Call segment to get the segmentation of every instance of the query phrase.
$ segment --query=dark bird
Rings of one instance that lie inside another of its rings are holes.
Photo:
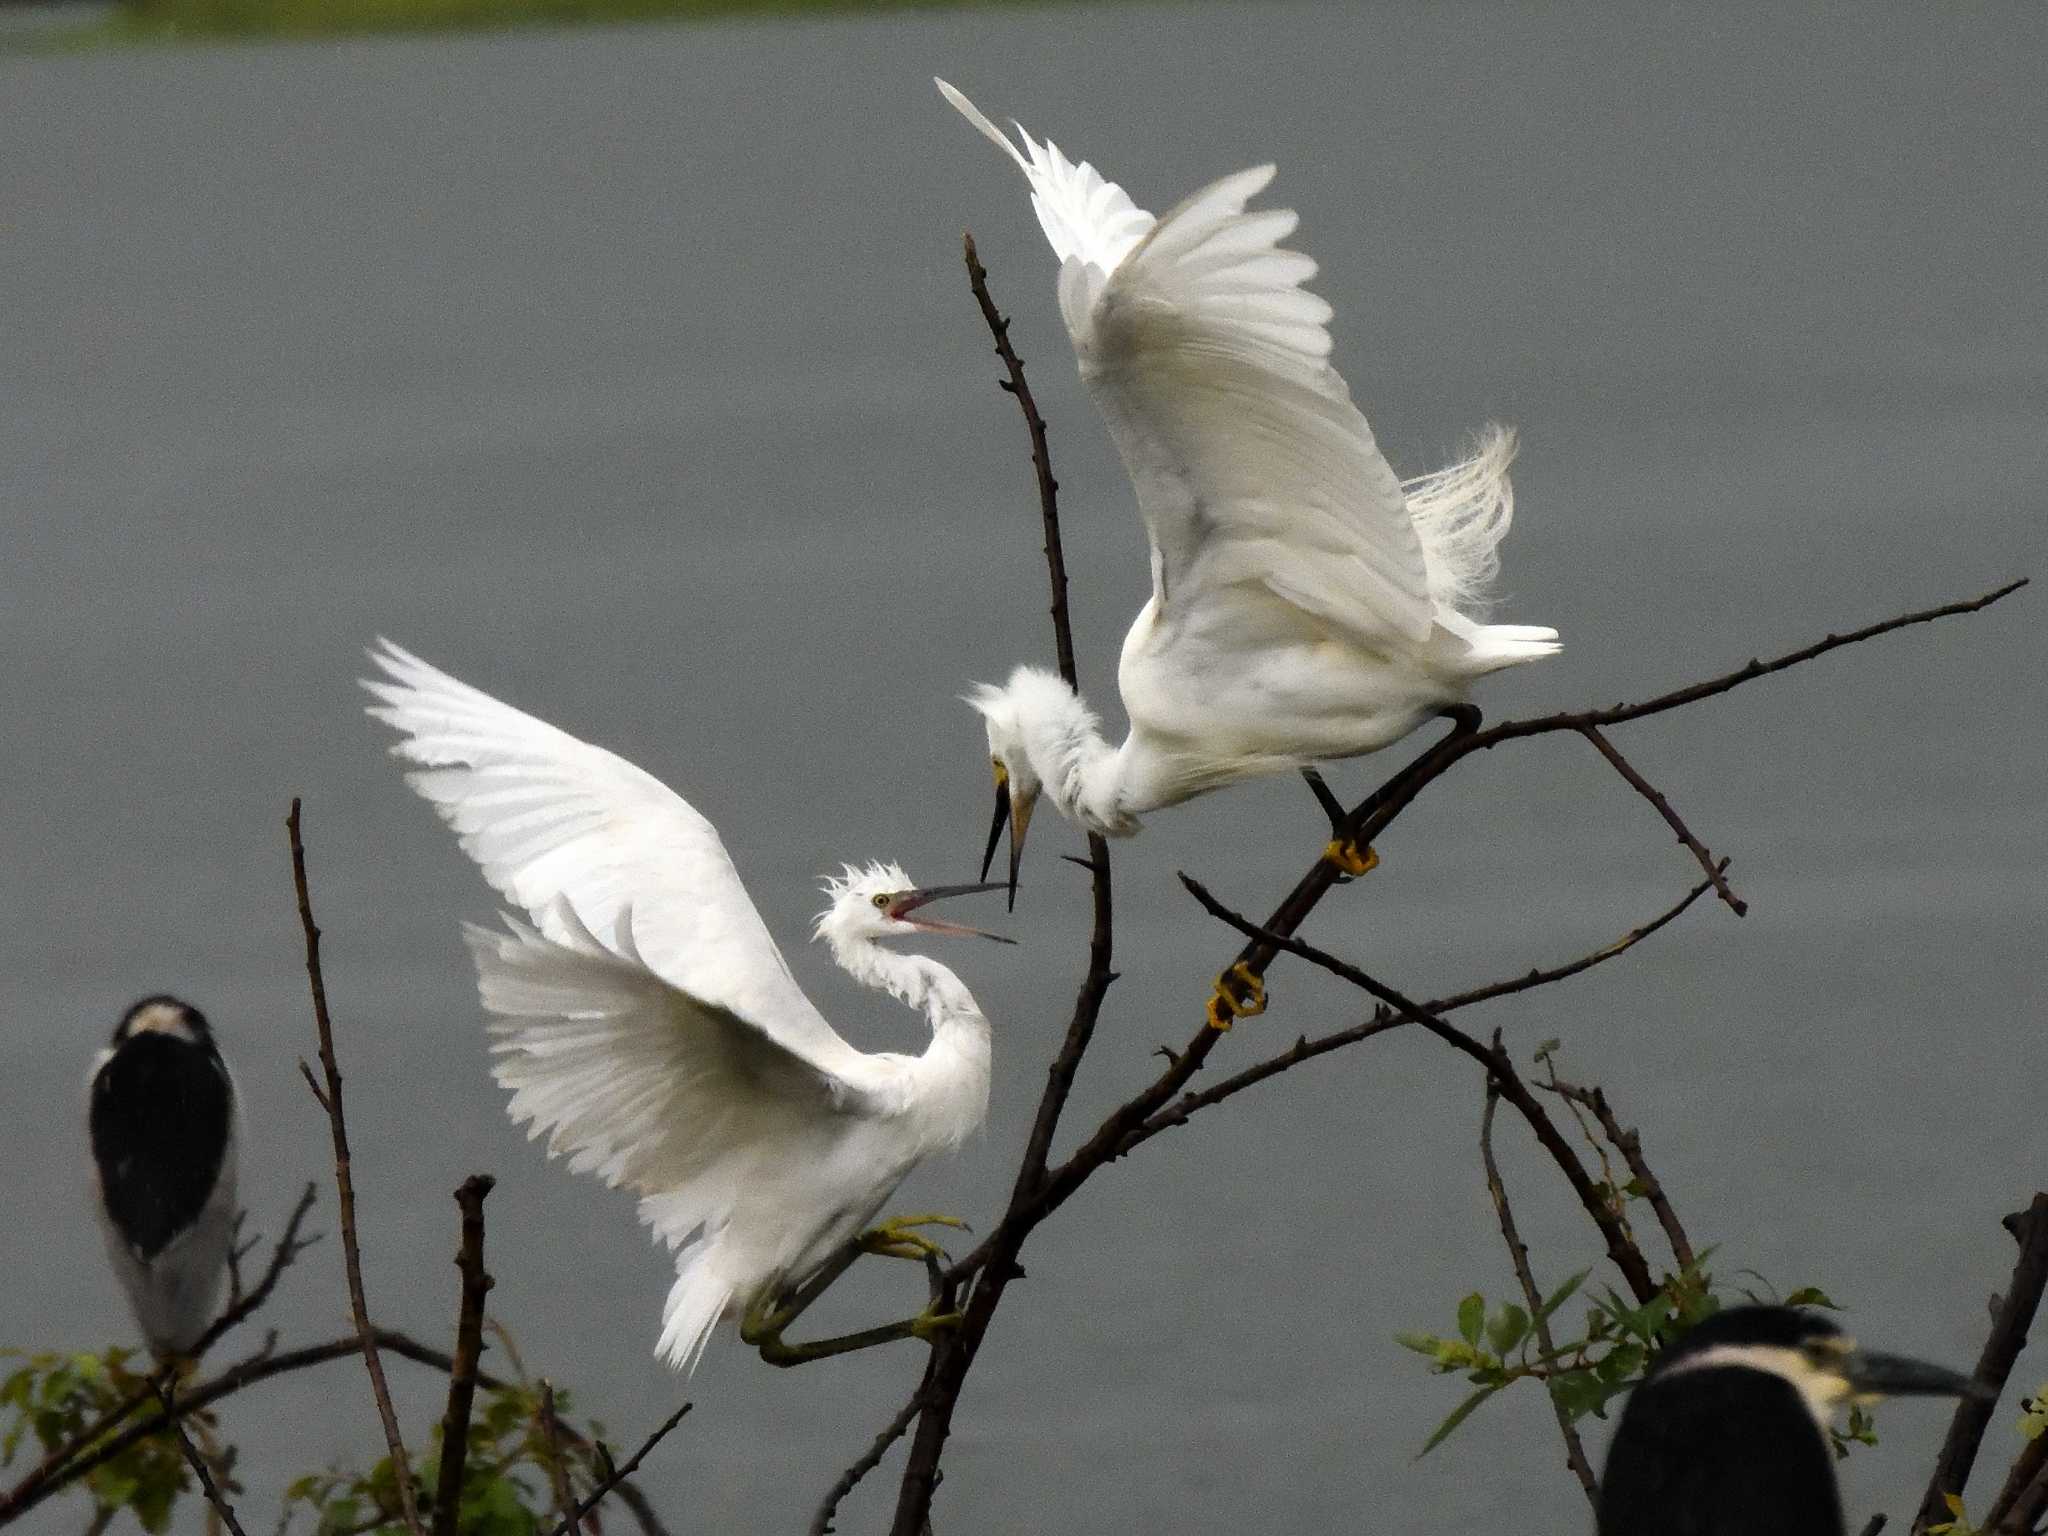
[[[166,994],[141,999],[127,1011],[93,1066],[89,1089],[88,1119],[100,1222],[114,1269],[149,1346],[163,1360],[188,1353],[212,1321],[233,1237],[236,1209],[236,1091],[205,1017],[194,1007]]]
[[[1743,1306],[1708,1317],[1661,1354],[1633,1394],[1611,1444],[1599,1497],[1597,1531],[1603,1536],[1841,1536],[1845,1526],[1827,1428],[1832,1411],[1843,1404],[1868,1404],[1888,1395],[1988,1395],[1989,1388],[1971,1378],[1908,1358],[1868,1352],[1821,1315],[1781,1306]]]

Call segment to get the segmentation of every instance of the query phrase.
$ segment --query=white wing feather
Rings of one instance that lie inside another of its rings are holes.
[[[1246,213],[1246,204],[1274,175],[1271,165],[1239,172],[1198,191],[1133,240],[1109,238],[1126,231],[1084,194],[1092,168],[1071,168],[1050,144],[1020,154],[960,94],[942,86],[951,102],[1008,150],[1029,180],[1055,253],[1061,257],[1060,302],[1084,377],[1126,462],[1153,548],[1155,602],[1186,604],[1220,587],[1251,580],[1366,643],[1427,638],[1435,614],[1424,552],[1399,482],[1328,358],[1330,307],[1300,286],[1317,270],[1311,257],[1281,247],[1298,222],[1288,209]]]
[[[402,733],[392,753],[417,766],[407,780],[438,809],[493,887],[527,913],[542,936],[572,951],[593,934],[611,954],[629,957],[726,1031],[743,1030],[816,1073],[855,1089],[864,1083],[867,1057],[843,1040],[804,995],[754,907],[711,824],[675,793],[635,765],[482,693],[386,640],[369,654],[390,681],[365,679],[364,686],[382,702],[367,711]]]

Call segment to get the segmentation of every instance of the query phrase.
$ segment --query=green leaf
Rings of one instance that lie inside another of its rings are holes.
[[[1402,1332],[1394,1335],[1395,1342],[1405,1348],[1424,1355],[1433,1357],[1437,1355],[1444,1341],[1436,1336],[1424,1333]]]
[[[1536,1315],[1536,1321],[1547,1321],[1578,1289],[1591,1271],[1582,1269],[1562,1283],[1542,1304]]]
[[[1509,1303],[1487,1324],[1488,1341],[1497,1355],[1504,1357],[1514,1349],[1529,1331],[1530,1323],[1529,1314],[1521,1306]]]
[[[1501,1389],[1499,1383],[1482,1387],[1467,1397],[1433,1432],[1417,1454],[1417,1460],[1428,1454],[1446,1439],[1485,1401]]]
[[[1457,1312],[1458,1331],[1465,1341],[1476,1348],[1479,1344],[1485,1319],[1485,1301],[1482,1293],[1474,1292],[1465,1297],[1460,1303]]]
[[[1812,1286],[1805,1286],[1797,1289],[1785,1298],[1783,1304],[1790,1307],[1813,1306],[1836,1311],[1843,1310],[1822,1289]]]

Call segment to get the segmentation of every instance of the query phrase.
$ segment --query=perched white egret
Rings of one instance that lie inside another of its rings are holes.
[[[179,1359],[197,1343],[213,1320],[233,1238],[236,1213],[237,1099],[234,1084],[203,1013],[174,996],[154,995],[131,1005],[94,1063],[88,1087],[88,1123],[100,1223],[112,1266],[151,1350],[162,1360]]]
[[[1729,1309],[1703,1321],[1661,1353],[1629,1400],[1607,1456],[1598,1501],[1597,1536],[1842,1536],[1845,1527],[1827,1426],[1838,1406],[1904,1395],[1994,1396],[1988,1386],[1952,1371],[1906,1358],[1863,1351],[1826,1318],[1800,1309],[1758,1305]]]
[[[997,937],[922,914],[930,900],[998,885],[916,889],[898,865],[878,863],[824,882],[830,901],[815,930],[853,978],[924,1012],[933,1033],[922,1055],[859,1052],[836,1032],[798,987],[709,821],[647,772],[466,685],[386,640],[369,654],[388,679],[363,682],[381,702],[368,712],[399,730],[410,784],[439,810],[491,885],[527,915],[501,930],[465,925],[510,1115],[581,1171],[639,1193],[641,1218],[676,1252],[677,1278],[667,1298],[657,1352],[677,1369],[692,1370],[715,1322],[728,1315],[777,1363],[833,1352],[832,1345],[783,1345],[784,1298],[864,1230],[906,1174],[926,1153],[959,1145],[985,1118],[989,1088],[990,1025],[963,983],[933,959],[884,949],[881,941],[921,932]],[[902,1218],[867,1235],[869,1250],[912,1256],[937,1250],[908,1228],[942,1218]],[[923,1335],[946,1320],[930,1314],[856,1337]]]
[[[1378,750],[1463,701],[1475,678],[1558,650],[1554,629],[1480,624],[1474,616],[1498,567],[1496,546],[1510,524],[1512,434],[1492,427],[1471,459],[1402,485],[1329,359],[1329,305],[1300,286],[1317,270],[1312,258],[1281,246],[1298,222],[1291,210],[1245,211],[1275,173],[1269,164],[1217,180],[1157,220],[1086,163],[1074,164],[1018,127],[1021,151],[956,89],[938,80],[941,93],[1025,172],[1040,223],[1061,265],[1057,297],[1084,379],[1130,472],[1150,544],[1152,593],[1124,639],[1118,682],[1131,729],[1120,747],[1105,740],[1096,716],[1059,676],[1020,666],[1004,687],[980,687],[969,700],[984,716],[999,800],[983,873],[1008,820],[1013,880],[1032,809],[1042,789],[1065,816],[1105,836],[1136,832],[1140,814],[1258,775]],[[1333,840],[1328,856],[1350,874],[1371,867],[1372,854]]]

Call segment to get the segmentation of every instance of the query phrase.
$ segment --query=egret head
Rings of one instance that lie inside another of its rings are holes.
[[[821,885],[831,903],[815,920],[814,935],[837,947],[854,942],[874,942],[926,933],[981,937],[1006,944],[1015,942],[993,933],[939,919],[922,910],[943,897],[1003,889],[999,883],[989,883],[917,888],[898,864],[877,861],[863,868],[846,865],[841,876],[826,876]]]
[[[1982,1396],[1984,1385],[1953,1371],[1904,1357],[1862,1350],[1830,1320],[1820,1314],[1790,1307],[1757,1305],[1729,1309],[1704,1320],[1662,1354],[1646,1379],[1645,1387],[1677,1382],[1697,1371],[1732,1369],[1760,1371],[1779,1377],[1797,1392],[1815,1418],[1824,1424],[1836,1407],[1846,1404],[1869,1404],[1887,1396],[1923,1395]]]
[[[1033,812],[1043,787],[1024,741],[1014,689],[982,684],[965,700],[984,716],[995,791],[995,807],[980,872],[985,879],[1005,829],[1009,830],[1008,904],[1013,908],[1023,846]]]

